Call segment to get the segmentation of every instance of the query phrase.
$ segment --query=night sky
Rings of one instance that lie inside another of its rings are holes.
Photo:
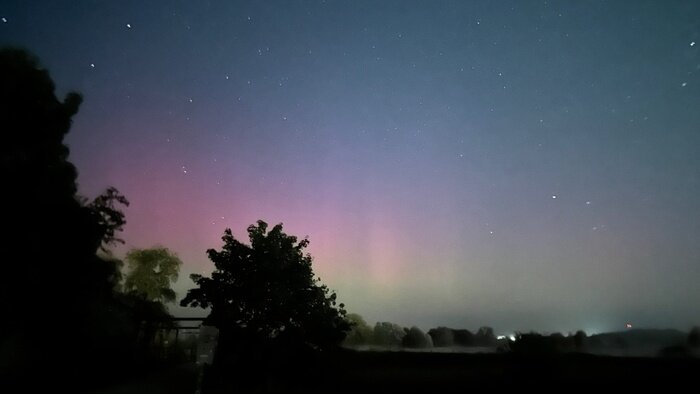
[[[93,197],[112,184],[131,200],[120,255],[132,247],[167,246],[185,261],[176,289],[181,297],[192,284],[187,274],[212,271],[204,250],[222,246],[220,238],[227,226],[247,242],[245,228],[259,219],[284,225],[287,233],[310,238],[315,271],[351,310],[372,323],[379,320],[428,328],[441,325],[473,329],[489,324],[499,333],[522,330],[597,332],[622,329],[628,321],[636,327],[688,327],[700,323],[700,2],[696,1],[514,1],[220,1],[3,1],[0,5],[0,44],[24,46],[36,54],[51,73],[60,96],[75,89],[85,97],[67,141],[79,173],[80,194]],[[172,307],[176,315],[204,313]]]

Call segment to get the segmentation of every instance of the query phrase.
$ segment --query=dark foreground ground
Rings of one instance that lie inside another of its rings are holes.
[[[337,393],[382,392],[401,393],[422,392],[427,393],[466,392],[475,387],[553,389],[575,389],[584,386],[601,388],[610,383],[625,383],[624,388],[664,388],[681,387],[689,383],[695,388],[700,382],[700,358],[641,358],[598,356],[581,354],[545,355],[428,353],[390,352],[366,352],[344,351],[335,354],[325,355],[303,367],[297,363],[282,363],[269,367],[266,376],[244,373],[257,383],[243,388],[234,368],[223,371],[207,370],[205,375],[207,383],[203,388],[203,393],[262,392]]]

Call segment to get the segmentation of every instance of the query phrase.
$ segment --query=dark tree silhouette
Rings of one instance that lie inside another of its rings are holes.
[[[409,348],[429,348],[433,346],[432,340],[430,336],[425,334],[418,327],[414,326],[407,330],[406,334],[402,340],[402,346]]]
[[[575,350],[580,352],[581,351],[585,350],[586,344],[587,336],[585,332],[581,330],[578,330],[573,337],[574,339],[574,344]]]
[[[346,314],[346,319],[352,326],[343,343],[350,346],[367,345],[371,344],[373,337],[373,329],[369,326],[361,315],[353,313]]]
[[[387,347],[398,347],[402,345],[402,341],[407,332],[402,327],[397,324],[389,322],[377,322],[374,327],[373,334],[374,343],[377,345]]]
[[[223,250],[219,251],[211,249],[206,252],[216,267],[210,278],[194,274],[192,278],[198,287],[190,290],[181,302],[182,306],[212,308],[206,323],[216,326],[220,331],[215,363],[220,365],[235,361],[237,357],[247,358],[264,353],[264,349],[279,349],[303,345],[318,349],[328,348],[340,344],[350,326],[345,317],[344,304],[336,304],[336,294],[332,292],[315,277],[312,268],[312,256],[303,252],[309,243],[307,239],[298,241],[296,237],[285,234],[280,223],[269,231],[266,222],[259,221],[247,228],[251,245],[243,244],[234,238],[230,229],[225,230]]]
[[[480,327],[474,337],[475,343],[478,346],[495,346],[497,343],[497,339],[494,333],[493,328],[485,326],[484,327]]]
[[[476,346],[473,332],[472,334],[468,329],[458,329],[454,331],[454,339],[455,345],[468,347],[471,346]]]
[[[427,334],[431,336],[434,347],[449,347],[455,345],[455,337],[454,330],[446,327],[438,327],[429,330]]]
[[[25,50],[6,48],[0,50],[0,115],[3,142],[0,146],[0,171],[3,191],[0,195],[4,230],[0,242],[4,257],[2,263],[3,274],[0,278],[0,309],[4,315],[0,336],[0,371],[11,375],[31,368],[56,367],[56,361],[77,354],[86,359],[107,354],[104,347],[115,342],[104,339],[115,334],[113,319],[115,303],[114,288],[119,278],[115,260],[96,256],[98,249],[106,244],[117,241],[116,234],[125,223],[123,215],[115,206],[129,203],[113,188],[90,203],[77,195],[77,171],[68,159],[69,151],[63,141],[70,128],[72,116],[77,113],[82,97],[72,91],[61,101],[54,94],[55,87],[48,72]]]

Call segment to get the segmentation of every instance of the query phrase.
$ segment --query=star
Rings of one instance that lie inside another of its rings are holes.
[[[91,68],[95,68],[95,64],[93,63],[91,63],[90,66]]]
[[[132,27],[130,23],[127,23],[126,26],[128,29],[132,29],[130,28]]]
[[[1,19],[3,23],[7,23],[9,21],[4,17],[1,18]]]

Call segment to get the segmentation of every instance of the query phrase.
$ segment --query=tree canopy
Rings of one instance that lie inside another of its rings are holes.
[[[346,315],[347,321],[351,324],[351,328],[344,341],[344,344],[352,346],[362,345],[366,345],[371,343],[373,339],[373,332],[372,327],[369,326],[361,315],[354,313],[350,313]]]
[[[268,231],[268,225],[263,220],[247,228],[250,245],[246,245],[234,238],[230,229],[226,229],[223,237],[224,245],[221,251],[211,249],[206,252],[216,267],[210,277],[194,274],[190,276],[198,287],[190,290],[181,302],[182,306],[212,308],[207,322],[220,329],[220,349],[227,333],[236,332],[236,336],[253,342],[282,340],[303,343],[319,348],[340,344],[350,326],[344,317],[346,312],[342,303],[337,303],[336,294],[332,292],[315,277],[312,268],[312,257],[304,252],[309,243],[308,239],[299,240],[294,236],[284,234],[282,224],[278,224]]]
[[[94,361],[125,348],[104,338],[116,335],[118,315],[114,289],[119,277],[115,260],[97,256],[98,249],[118,240],[117,234],[125,223],[124,216],[117,204],[128,205],[126,198],[113,188],[91,202],[77,194],[77,170],[69,160],[69,149],[64,140],[83,97],[71,91],[61,100],[55,95],[55,85],[49,74],[33,55],[22,49],[2,48],[0,54],[0,115],[3,123],[0,157],[3,191],[0,195],[4,226],[8,229],[0,239],[0,247],[6,257],[2,264],[3,274],[0,280],[0,307],[13,323],[0,326],[0,370],[21,373],[38,366],[58,367],[57,358],[71,354],[92,357]],[[46,322],[56,323],[49,336],[46,332]],[[59,324],[69,320],[73,325]]]
[[[133,293],[149,301],[166,302],[171,302],[175,300],[176,294],[171,288],[171,284],[177,280],[182,262],[176,255],[168,249],[163,247],[157,247],[149,249],[133,249],[127,253],[126,258],[128,269],[124,285],[125,292],[129,293]]]

